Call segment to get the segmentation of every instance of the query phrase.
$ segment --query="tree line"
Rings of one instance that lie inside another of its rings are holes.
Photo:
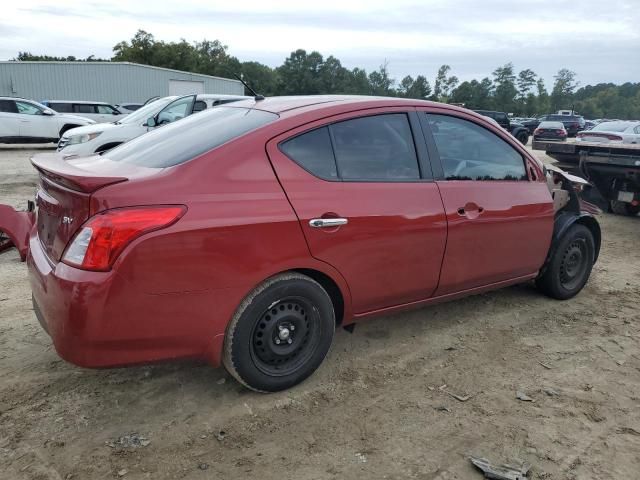
[[[167,42],[156,39],[151,33],[140,29],[130,41],[121,41],[113,47],[113,55],[110,59],[65,57],[56,57],[20,52],[14,61],[124,61],[230,78],[235,74],[241,75],[256,91],[264,95],[342,94],[374,95],[424,99],[448,103],[462,104],[469,108],[504,111],[521,116],[534,116],[571,108],[588,118],[640,119],[640,82],[623,84],[603,83],[581,87],[574,72],[564,67],[555,74],[551,93],[547,89],[543,79],[529,68],[516,73],[511,62],[497,68],[488,76],[478,80],[460,82],[449,65],[441,65],[432,84],[425,75],[407,76],[398,81],[390,76],[386,62],[376,70],[369,72],[361,68],[346,69],[335,56],[324,57],[317,51],[294,50],[280,66],[273,68],[255,61],[242,62],[228,53],[228,47],[217,40]]]

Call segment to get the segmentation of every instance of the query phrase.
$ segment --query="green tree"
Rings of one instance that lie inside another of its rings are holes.
[[[479,82],[476,80],[466,81],[460,84],[452,93],[450,98],[450,102],[464,104],[467,108],[489,110],[494,108],[492,95],[493,85],[490,79],[486,77]]]
[[[398,87],[398,95],[406,98],[427,99],[431,94],[431,87],[426,77],[419,75],[414,80],[412,76],[408,75],[402,79]]]
[[[568,108],[572,105],[573,99],[573,94],[578,85],[575,72],[565,68],[562,68],[554,77],[555,81],[551,96],[551,106],[554,111],[559,109]]]
[[[455,76],[450,76],[448,75],[452,68],[448,65],[443,65],[439,68],[434,85],[433,94],[432,98],[436,101],[443,102],[447,102],[453,89],[455,89],[459,82],[459,79]]]
[[[543,79],[540,77],[536,83],[537,95],[536,103],[537,111],[537,115],[541,115],[549,113],[550,108],[550,99],[546,88]]]
[[[515,84],[516,77],[514,73],[514,69],[513,64],[510,62],[498,68],[492,73],[494,80],[493,82],[495,86],[494,97],[495,108],[501,111],[512,112],[516,109],[516,103],[515,101],[518,91]]]
[[[388,62],[383,63],[385,64],[380,65],[379,69],[370,73],[368,77],[370,90],[370,95],[383,96],[392,96],[395,92],[393,89],[394,80],[389,76],[388,69]]]

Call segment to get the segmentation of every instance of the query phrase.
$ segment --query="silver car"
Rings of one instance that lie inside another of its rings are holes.
[[[578,142],[614,143],[640,144],[640,121],[610,121],[600,123],[589,130],[578,132],[576,140]]]

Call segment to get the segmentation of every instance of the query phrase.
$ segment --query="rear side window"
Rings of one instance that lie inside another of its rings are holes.
[[[283,142],[280,147],[284,153],[311,173],[323,179],[341,179],[345,181],[403,181],[420,179],[420,172],[413,138],[407,114],[385,114],[358,118],[335,123],[312,131]]]
[[[49,107],[57,112],[62,113],[73,113],[72,105],[69,103],[57,103],[53,102],[52,104],[51,101],[48,105]]]
[[[114,109],[114,108],[109,105],[96,105],[97,111],[100,114],[104,114],[111,115],[119,113]]]
[[[15,101],[11,100],[0,100],[0,112],[13,113],[18,113],[18,110]]]
[[[150,132],[140,136],[109,151],[105,156],[112,160],[146,167],[163,168],[183,163],[236,138],[276,120],[279,116],[273,113],[254,109],[226,107],[211,108],[199,114],[190,116],[180,121],[161,126]]]
[[[193,113],[196,113],[207,109],[207,106],[205,102],[200,100],[194,103],[193,109]]]
[[[91,114],[96,113],[95,105],[89,104],[74,104],[73,107],[73,111],[76,113],[80,113]]]
[[[314,175],[327,180],[334,180],[338,178],[336,165],[332,146],[328,127],[323,127],[295,137],[281,144],[280,148],[282,152],[295,161],[301,166]]]
[[[472,122],[447,115],[427,114],[428,122],[431,129],[447,180],[528,180],[525,169],[524,160],[520,153],[510,145],[492,132]]]

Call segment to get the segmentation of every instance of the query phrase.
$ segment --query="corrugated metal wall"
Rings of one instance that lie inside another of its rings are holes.
[[[204,93],[233,94],[244,95],[244,89],[240,81],[122,62],[0,62],[0,96],[18,96],[38,101],[55,99],[60,100],[87,100],[102,101],[116,104],[124,102],[143,102],[153,96],[169,96],[169,80],[183,80],[204,82]]]

